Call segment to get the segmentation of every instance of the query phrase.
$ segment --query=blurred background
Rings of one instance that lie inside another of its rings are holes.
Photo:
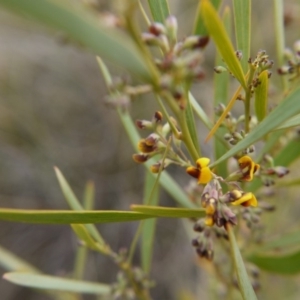
[[[95,209],[128,209],[131,203],[142,203],[144,168],[135,164],[131,157],[134,151],[122,127],[115,111],[105,105],[106,89],[94,56],[88,50],[65,41],[60,32],[47,29],[39,24],[13,14],[0,8],[0,195],[1,207],[37,209],[68,209],[59,187],[52,167],[58,165],[77,195],[81,199],[87,181],[93,181],[96,188]],[[154,253],[154,262],[151,277],[158,283],[152,291],[153,299],[177,299],[177,295],[184,290],[190,291],[201,299],[210,299],[203,288],[207,283],[206,274],[195,264],[196,256],[190,244],[190,237],[181,221],[163,219],[158,221]],[[77,241],[69,226],[34,225],[0,222],[0,244],[48,274],[66,275],[73,270]],[[266,49],[272,59],[276,59],[273,23],[273,0],[253,0],[252,52],[254,56],[259,49]],[[129,247],[138,223],[98,225],[104,237],[115,250]],[[110,283],[116,280],[117,269],[110,260],[97,254],[90,253],[86,270],[86,279]],[[214,51],[210,47],[207,52],[204,68],[207,74],[206,79],[193,87],[194,95],[210,115],[213,111],[212,102],[213,97],[212,82]],[[198,2],[190,0],[186,1],[170,0],[171,12],[178,17],[180,39],[190,34],[194,15]],[[299,39],[300,17],[299,1],[285,0],[286,45],[291,47],[295,40]],[[34,300],[49,299],[45,295],[33,290],[16,286],[0,280],[1,300]],[[130,109],[134,119],[150,119],[157,108],[151,97],[137,98]],[[101,13],[118,11],[119,1],[95,1],[95,6]],[[189,182],[182,170],[172,169],[175,178],[184,186]],[[171,205],[175,202],[161,191],[161,205]],[[109,64],[112,74],[126,76],[125,72]],[[202,142],[207,132],[199,123],[199,135]],[[208,144],[204,151],[209,152],[212,146]],[[272,280],[284,280],[275,276]],[[82,299],[94,299],[91,295]],[[5,273],[4,269],[0,268],[0,274]]]

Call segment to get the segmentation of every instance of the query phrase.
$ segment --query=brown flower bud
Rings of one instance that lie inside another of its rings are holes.
[[[159,172],[161,168],[161,162],[158,162],[150,166],[150,171],[155,174],[159,173]]]
[[[154,115],[154,119],[156,123],[157,123],[161,122],[163,118],[163,114],[159,111],[156,111]]]
[[[156,148],[155,146],[149,145],[145,142],[145,139],[141,139],[138,144],[138,148],[141,152],[145,153],[149,153],[153,152]]]
[[[134,161],[138,163],[142,163],[146,162],[149,158],[149,155],[145,154],[133,154],[132,158],[133,158]]]
[[[151,134],[144,140],[146,145],[149,146],[155,146],[159,140],[159,136],[157,134],[153,133]]]
[[[242,51],[241,50],[237,50],[235,53],[237,58],[239,59],[237,60],[241,60],[243,56]]]
[[[136,122],[135,123],[138,128],[143,129],[152,129],[153,127],[152,122],[145,120],[136,120]]]
[[[166,29],[164,25],[160,23],[156,22],[154,23],[152,23],[149,27],[149,32],[154,35],[157,36],[162,35],[160,34],[164,34],[166,33]]]
[[[289,169],[285,167],[281,166],[276,166],[274,169],[275,172],[278,177],[281,178],[288,174],[289,173]]]
[[[196,223],[195,222],[193,229],[195,230],[193,231],[199,232],[203,232],[203,231],[205,228],[205,224],[203,219],[198,220]]]

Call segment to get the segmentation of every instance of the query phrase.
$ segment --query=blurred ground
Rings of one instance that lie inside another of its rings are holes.
[[[96,185],[96,209],[127,209],[131,203],[141,203],[144,171],[142,167],[136,166],[131,159],[133,150],[126,137],[115,112],[104,105],[106,90],[94,56],[83,49],[70,45],[60,44],[60,33],[49,32],[38,25],[14,16],[4,11],[0,11],[0,195],[1,207],[42,209],[68,209],[57,183],[53,170],[54,164],[60,168],[79,197],[81,197],[86,182],[91,179]],[[0,244],[49,274],[66,274],[72,271],[76,247],[76,239],[68,226],[38,226],[1,222],[0,231]],[[194,265],[195,255],[181,221],[160,220],[158,224],[158,235],[154,251],[155,258],[151,277],[159,283],[153,292],[154,299],[175,299],[179,290],[186,288],[196,293],[197,282],[206,283],[205,275]],[[272,29],[272,1],[259,1],[253,0],[254,16],[253,51],[264,48],[275,56],[274,49],[274,33]],[[98,227],[114,249],[129,246],[137,224],[105,225]],[[116,270],[112,263],[98,255],[91,254],[88,263],[86,278],[94,281],[111,282],[116,279]],[[1,300],[38,300],[47,299],[44,295],[31,290],[18,287],[0,280]],[[178,1],[170,3],[174,13],[178,12],[181,36],[185,35],[191,25],[191,14],[195,12],[196,2],[189,0],[182,4]],[[286,1],[287,13],[293,17],[287,28],[287,45],[291,46],[293,41],[299,37],[299,18],[293,21],[295,1]],[[195,88],[196,96],[208,111],[212,111],[212,107],[206,100],[212,97],[210,77]],[[155,108],[147,99],[139,99],[132,109],[133,116],[150,118]],[[206,68],[210,74],[213,63],[213,56],[207,56]],[[162,192],[162,205],[172,205],[172,201]],[[200,139],[204,138],[204,129],[200,126],[199,131]],[[199,299],[205,299],[205,293],[198,290]],[[206,151],[211,150],[208,144]],[[2,275],[4,270],[0,269]]]

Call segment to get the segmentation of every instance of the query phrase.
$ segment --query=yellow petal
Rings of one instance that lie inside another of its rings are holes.
[[[244,164],[249,165],[247,164],[253,163],[253,161],[251,157],[246,155],[242,157],[238,160],[239,164]]]
[[[256,207],[257,205],[257,200],[254,194],[249,192],[250,193],[245,193],[242,197],[235,201],[230,204],[237,206],[235,205],[238,205],[251,206]]]
[[[202,168],[207,167],[210,161],[210,159],[205,157],[201,157],[203,158],[200,158],[196,161],[198,168]]]
[[[256,198],[254,194],[250,193],[252,194],[252,197],[250,201],[249,199],[249,205],[255,207],[256,207],[258,203]]]
[[[210,168],[206,167],[202,168],[201,167],[200,173],[198,179],[198,184],[205,184],[209,182],[210,180],[211,182],[212,176],[213,178]]]
[[[212,216],[211,215],[207,215],[205,221],[205,225],[209,226],[213,226],[214,225],[214,221]]]
[[[251,193],[247,193],[245,194],[241,197],[235,201],[233,202],[231,202],[231,204],[237,206],[235,205],[239,205],[252,199],[253,194]]]

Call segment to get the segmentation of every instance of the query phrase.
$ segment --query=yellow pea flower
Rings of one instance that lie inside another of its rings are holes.
[[[242,180],[247,181],[252,181],[253,177],[253,175],[260,167],[260,165],[255,163],[252,159],[251,157],[246,155],[242,157],[238,160],[239,166],[243,175],[244,176],[240,179]]]
[[[186,171],[188,174],[198,179],[198,183],[201,184],[205,184],[209,182],[213,177],[213,176],[209,167],[208,167],[210,160],[209,158],[203,157],[204,158],[199,158],[196,162],[197,167],[192,167],[192,166],[187,168]]]

